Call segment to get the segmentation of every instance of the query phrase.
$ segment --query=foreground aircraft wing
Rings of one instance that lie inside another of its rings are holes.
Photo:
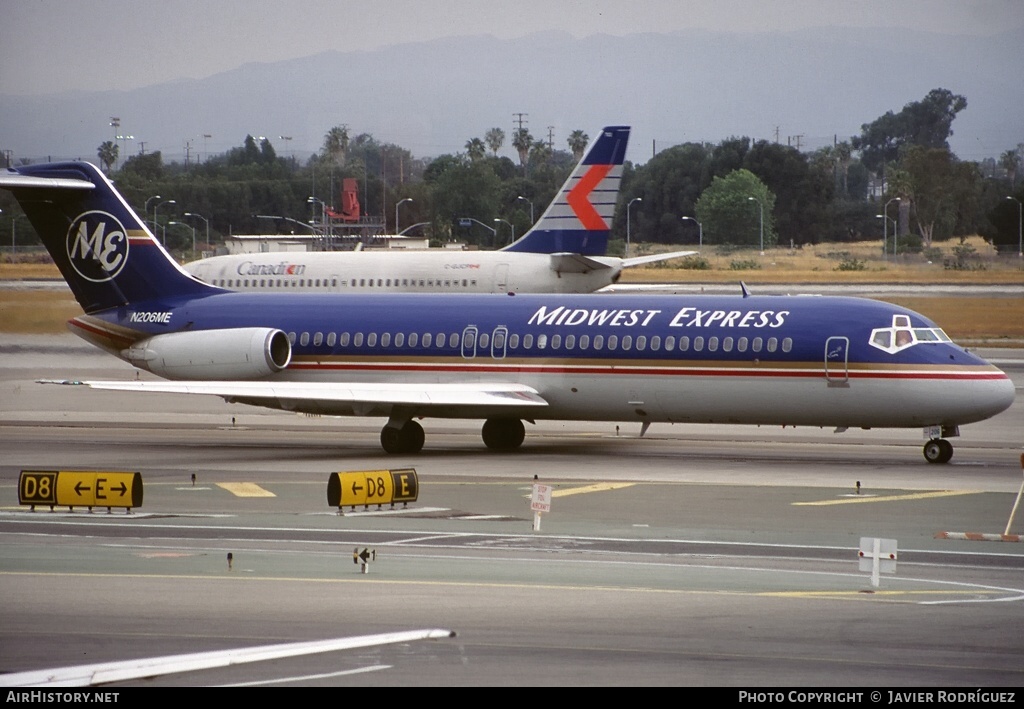
[[[667,253],[653,254],[623,259],[622,266],[625,268],[672,259],[698,255],[700,251],[679,251]]]
[[[365,383],[262,381],[107,381],[39,380],[43,383],[87,386],[95,389],[125,391],[145,391],[159,393],[200,394],[219,396],[228,400],[269,399],[296,401],[366,404],[387,404],[403,406],[470,406],[483,407],[530,406],[545,407],[547,403],[534,388],[516,383]]]
[[[427,629],[340,638],[186,654],[66,667],[0,675],[0,686],[25,688],[48,686],[52,687],[93,686],[111,683],[276,659],[358,648],[410,642],[417,640],[450,638],[456,635],[453,630]]]

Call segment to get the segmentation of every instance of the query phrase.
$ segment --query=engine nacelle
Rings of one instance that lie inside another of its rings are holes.
[[[268,328],[240,328],[172,333],[155,336],[138,342],[121,352],[121,356],[132,364],[165,378],[181,380],[239,380],[256,379],[281,371],[291,362],[291,344],[286,334],[280,330]]]

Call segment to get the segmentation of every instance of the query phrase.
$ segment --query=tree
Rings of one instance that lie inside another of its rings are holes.
[[[739,169],[724,177],[715,177],[711,184],[701,195],[696,204],[696,216],[704,228],[704,243],[759,245],[761,212],[757,203],[751,201],[751,197],[757,200],[763,209],[764,225],[764,246],[768,247],[776,243],[776,236],[772,217],[775,204],[775,196],[759,178],[747,169]]]
[[[468,157],[472,160],[478,160],[484,158],[486,153],[486,147],[484,141],[478,138],[474,138],[466,142],[465,145]]]
[[[329,130],[325,136],[323,150],[324,155],[338,167],[344,166],[349,144],[349,137],[347,127],[343,126],[335,126]]]
[[[488,147],[492,152],[493,156],[497,158],[497,153],[503,146],[506,137],[505,132],[501,129],[496,127],[487,131],[485,134],[484,140]]]
[[[758,177],[775,196],[773,219],[779,234],[786,240],[797,244],[816,243],[826,234],[830,232],[831,213],[829,207],[833,199],[835,190],[832,170],[812,170],[807,156],[792,147],[766,141],[759,141],[750,148],[744,159],[744,167]]]
[[[109,172],[112,165],[117,162],[119,151],[119,147],[114,141],[105,141],[98,147],[97,155],[104,168],[105,171]]]
[[[1018,168],[1020,164],[1020,157],[1017,150],[1007,150],[1000,157],[999,164],[1006,172],[1011,184],[1011,190],[1015,188],[1015,179]]]
[[[851,139],[851,144],[854,149],[861,151],[862,162],[872,171],[879,172],[886,163],[898,160],[900,148],[906,145],[917,145],[928,148],[948,148],[948,139],[952,132],[951,125],[957,114],[968,106],[966,98],[944,89],[932,89],[922,101],[909,103],[897,114],[890,111],[872,122],[862,125],[862,135]]]
[[[519,128],[513,136],[512,143],[519,156],[521,166],[525,174],[530,151],[535,141],[527,128]]]
[[[585,150],[589,142],[589,137],[583,130],[574,130],[567,140],[569,148],[572,153],[575,162],[579,162],[582,158]]]
[[[907,149],[900,163],[913,186],[914,214],[924,247],[930,247],[936,237],[947,238],[953,235],[963,206],[969,203],[976,195],[980,176],[975,165],[957,160],[948,149],[930,148],[914,145]]]

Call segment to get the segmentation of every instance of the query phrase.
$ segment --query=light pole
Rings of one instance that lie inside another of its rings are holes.
[[[196,231],[194,227],[187,223],[176,221],[169,221],[167,225],[178,225],[185,226],[191,230],[192,234],[192,253],[194,259],[196,244],[196,240],[195,235]]]
[[[462,217],[458,219],[460,226],[464,226],[466,227],[471,226],[471,223],[475,223],[483,227],[492,233],[492,238],[496,243],[496,229],[491,227],[474,218]]]
[[[202,219],[204,221],[206,228],[206,242],[208,246],[210,241],[209,228],[209,222],[206,218],[199,214],[190,212],[187,212],[182,216],[187,217],[193,217]],[[195,249],[193,246],[193,252]]]
[[[395,204],[395,231],[396,235],[400,233],[399,228],[399,208],[401,204],[414,201],[412,198],[404,198]]]
[[[11,245],[12,257],[16,252],[16,225],[17,219],[22,218],[27,218],[26,214],[18,214],[13,216],[11,220],[12,226],[12,240]]]
[[[763,230],[764,221],[763,216],[763,206],[760,200],[752,196],[748,196],[748,201],[754,201],[758,204],[759,208],[760,216],[760,255],[764,256],[763,235],[764,235]]]
[[[625,253],[625,258],[629,257],[631,234],[631,222],[630,213],[631,207],[634,202],[642,201],[642,197],[635,197],[627,205],[627,235]]]
[[[896,257],[897,248],[896,250],[897,239],[898,222],[893,218],[894,228],[894,235],[893,256]],[[887,213],[888,206],[893,202],[901,202],[901,197],[895,197],[886,202],[882,213],[888,218]],[[887,226],[888,221],[883,222],[884,226]]]
[[[148,220],[148,215],[149,203],[154,200],[162,199],[160,195],[156,195],[147,199],[145,203],[144,210],[144,220]],[[154,221],[154,236],[156,227],[155,220]]]
[[[887,258],[887,226],[890,221],[894,223],[894,234],[895,236],[896,221],[883,214],[879,214],[875,217],[883,219],[883,258]]]
[[[684,216],[680,220],[686,220],[693,221],[698,226],[699,232],[699,250],[702,250],[702,224],[697,220],[694,217]]]
[[[168,200],[163,202],[158,203],[154,208],[154,231],[158,224],[157,215],[157,211],[159,207],[165,204],[176,204],[176,200]],[[166,248],[166,229],[164,229],[163,234],[164,238],[163,240],[163,244]]]
[[[1021,201],[1012,196],[1007,196],[1007,199],[1017,202],[1018,206],[1018,258],[1024,258],[1024,230],[1022,230],[1022,226],[1024,226],[1024,220],[1022,220],[1022,205]]]
[[[530,208],[531,222],[531,226],[534,222],[534,207],[533,202],[523,196],[519,195],[521,196],[517,196],[517,200],[521,200],[526,202],[529,204]]]
[[[326,221],[326,217],[325,215],[326,207],[325,203],[321,200],[313,196],[307,198],[307,204],[320,204],[321,218],[320,223],[322,227]]]
[[[494,221],[496,223],[500,223],[499,222],[507,224],[511,230],[511,243],[515,241],[515,229],[514,225],[507,221],[499,218],[495,218]]]

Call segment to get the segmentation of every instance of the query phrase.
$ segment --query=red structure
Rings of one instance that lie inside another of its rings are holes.
[[[325,209],[327,218],[333,221],[340,221],[348,223],[354,223],[359,222],[361,213],[358,198],[358,191],[357,180],[354,178],[344,178],[342,183],[340,211],[336,211],[330,208]]]

